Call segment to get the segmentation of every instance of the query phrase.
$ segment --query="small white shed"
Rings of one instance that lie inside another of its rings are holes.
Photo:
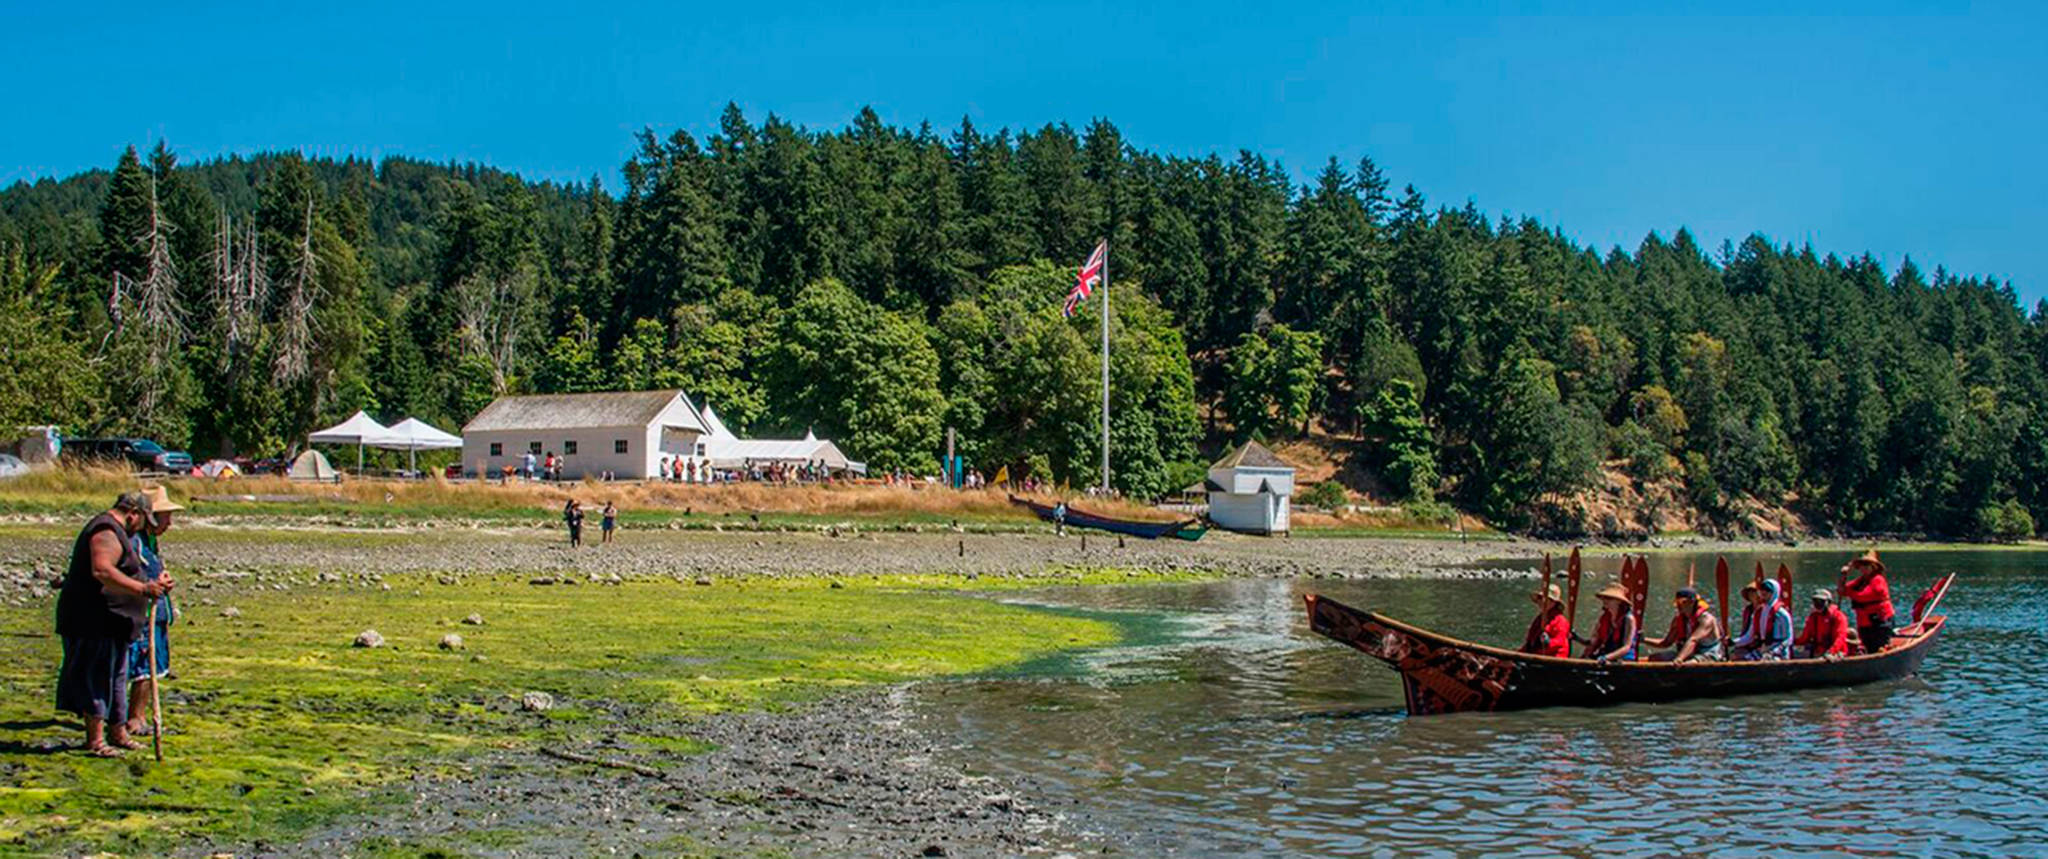
[[[552,451],[562,460],[562,475],[569,480],[609,472],[624,480],[656,477],[665,458],[697,456],[706,428],[697,411],[680,389],[500,397],[478,414],[462,429],[463,467],[482,476],[495,475],[505,466],[521,467],[527,453],[539,461]]]
[[[1291,497],[1294,492],[1295,469],[1255,440],[1234,449],[1210,467],[1205,485],[1208,491],[1208,516],[1215,525],[1227,530],[1264,535],[1283,534],[1289,531]]]

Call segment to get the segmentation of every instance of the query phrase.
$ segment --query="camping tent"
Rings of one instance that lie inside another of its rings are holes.
[[[290,478],[296,480],[312,480],[332,482],[338,481],[339,475],[323,454],[314,450],[307,450],[299,455],[292,463],[288,472]]]
[[[364,411],[359,410],[340,424],[310,434],[307,439],[311,443],[336,444],[355,444],[358,448],[358,474],[363,470],[363,446],[368,445],[377,446],[390,437],[390,430],[368,416]]]
[[[417,471],[416,452],[420,450],[449,449],[460,449],[463,445],[462,439],[409,416],[388,428],[384,439],[372,442],[372,446],[387,449],[408,451],[409,470]]]
[[[215,459],[207,462],[199,468],[201,474],[206,477],[219,479],[224,478],[231,478],[240,476],[240,470],[230,461],[222,459]]]

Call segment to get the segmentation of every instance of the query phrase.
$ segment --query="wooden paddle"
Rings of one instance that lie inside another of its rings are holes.
[[[158,665],[155,646],[156,628],[157,598],[152,598],[147,611],[147,625],[145,630],[147,667],[150,677],[152,732],[151,736],[155,759],[159,762],[163,762],[163,752],[161,740],[163,732]]]
[[[1636,615],[1639,631],[1645,627],[1647,616],[1648,585],[1647,558],[1631,561],[1624,556],[1623,578],[1624,588],[1628,591],[1630,602]]]
[[[1727,629],[1728,602],[1731,572],[1725,557],[1717,557],[1716,572],[1716,585],[1719,614],[1719,621],[1724,635]]]
[[[1579,594],[1582,577],[1581,553],[1578,547],[1573,547],[1568,560],[1566,614],[1568,625],[1568,636],[1575,632],[1576,606]]]
[[[1792,575],[1789,566],[1782,562],[1778,566],[1776,577],[1780,586],[1780,600],[1789,613],[1793,604]]]

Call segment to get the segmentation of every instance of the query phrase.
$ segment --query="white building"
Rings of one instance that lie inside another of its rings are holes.
[[[610,472],[619,479],[656,478],[665,459],[700,457],[707,425],[682,390],[503,396],[475,416],[462,430],[464,470],[484,477],[499,475],[504,467],[520,468],[530,452],[538,466],[551,451],[561,459],[563,478],[574,479]]]
[[[851,460],[831,441],[818,439],[813,433],[807,431],[803,439],[740,439],[724,425],[708,402],[699,413],[706,430],[702,451],[710,466],[716,469],[743,469],[750,466],[775,464],[799,466],[820,463],[835,474],[851,473],[866,474],[865,463]]]
[[[1265,535],[1283,534],[1289,531],[1291,497],[1294,491],[1295,469],[1258,442],[1247,442],[1212,465],[1205,482],[1208,493],[1208,518],[1217,526],[1228,530]]]

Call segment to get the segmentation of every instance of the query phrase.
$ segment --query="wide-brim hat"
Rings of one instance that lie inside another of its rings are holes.
[[[1850,561],[1847,566],[1869,568],[1881,573],[1886,572],[1886,566],[1879,558],[1877,550],[1873,549]]]
[[[152,514],[172,512],[188,509],[186,507],[177,503],[170,498],[165,487],[158,485],[147,486],[143,491],[150,501],[150,510]]]
[[[1834,598],[1832,593],[1829,589],[1822,588],[1814,591],[1811,595],[1811,599],[1815,601],[1832,602]]]
[[[1531,597],[1537,599],[1545,599],[1555,602],[1562,602],[1562,592],[1558,585],[1553,583],[1545,586],[1541,589],[1531,593]]]
[[[1605,599],[1625,603],[1630,603],[1631,599],[1626,589],[1621,584],[1611,584],[1596,592],[1595,597],[1599,599]]]

